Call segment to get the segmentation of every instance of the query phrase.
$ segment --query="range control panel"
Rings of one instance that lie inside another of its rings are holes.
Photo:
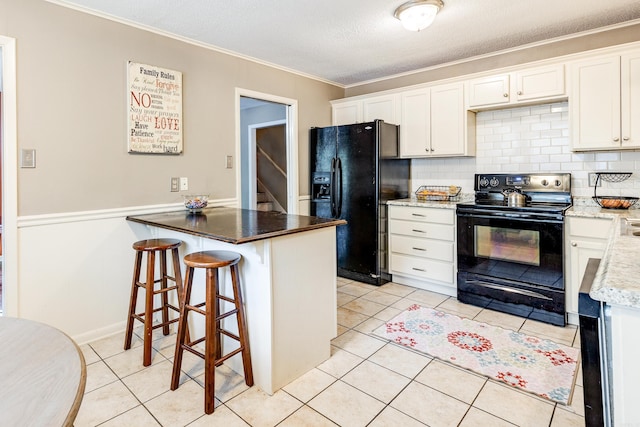
[[[567,173],[561,174],[476,174],[474,187],[475,191],[502,191],[510,189],[519,189],[525,192],[529,191],[542,192],[559,192],[570,193],[571,187],[571,174]]]

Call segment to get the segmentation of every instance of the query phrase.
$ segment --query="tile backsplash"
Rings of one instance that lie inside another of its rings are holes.
[[[568,172],[572,174],[572,193],[575,198],[592,197],[594,188],[588,186],[588,172],[632,172],[633,176],[621,183],[605,183],[598,187],[598,195],[640,196],[640,151],[630,151],[575,153],[571,152],[570,145],[568,102],[555,103],[481,112],[476,115],[476,157],[412,160],[412,186],[414,191],[421,185],[460,185],[465,193],[473,193],[473,173],[519,173]]]

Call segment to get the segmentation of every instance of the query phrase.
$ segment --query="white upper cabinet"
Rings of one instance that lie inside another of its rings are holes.
[[[384,121],[384,122],[396,125],[400,124],[400,98],[399,94],[391,94],[389,95],[377,96],[365,99],[362,101],[363,105],[363,122],[369,122],[379,119]]]
[[[569,106],[570,110],[571,136],[572,150],[577,151],[616,150],[621,149],[636,149],[640,147],[640,124],[637,119],[640,114],[640,50],[626,54],[605,56],[574,62],[571,67],[571,90]]]
[[[431,126],[430,99],[430,88],[423,88],[414,90],[406,91],[401,94],[401,110],[400,137],[400,155],[403,157],[423,157],[430,154],[431,142],[430,130]]]
[[[629,54],[622,55],[621,60],[621,118],[622,122],[621,127],[621,139],[622,147],[636,148],[640,146],[640,50]]]
[[[344,125],[348,124],[359,123],[363,122],[363,106],[361,100],[353,100],[349,101],[332,101],[332,122],[334,126]]]
[[[517,102],[563,96],[566,94],[564,64],[533,68],[515,72],[515,76],[516,90],[515,94]]]
[[[464,83],[455,83],[453,84],[436,86],[431,89],[431,138],[430,155],[440,157],[447,156],[466,156],[475,154],[475,114],[466,111],[464,107]]]
[[[354,100],[340,100],[332,101],[332,123],[335,126],[374,121],[379,119],[391,124],[400,124],[400,96],[396,93],[391,94],[375,96]]]
[[[448,157],[473,155],[475,146],[475,114],[465,111],[464,104],[464,84],[461,82],[450,84],[401,92],[400,152],[402,157]]]
[[[508,104],[510,100],[510,96],[509,85],[510,79],[508,74],[493,76],[470,80],[469,83],[469,107],[473,107]]]
[[[487,108],[494,108],[505,106],[516,105],[520,103],[529,103],[547,101],[563,98],[566,94],[564,64],[553,65],[526,69],[514,72],[469,80],[468,84],[469,90],[468,108],[472,109]]]

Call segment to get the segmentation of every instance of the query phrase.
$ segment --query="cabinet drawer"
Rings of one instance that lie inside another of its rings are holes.
[[[433,259],[446,262],[454,262],[454,247],[453,242],[447,242],[438,240],[424,239],[398,235],[391,235],[391,252]]]
[[[411,221],[389,220],[389,233],[415,237],[425,239],[435,239],[453,242],[454,241],[455,231],[453,226],[448,226],[440,224],[423,223],[419,222]]]
[[[454,275],[454,269],[453,264],[436,261],[427,259],[396,254],[392,254],[391,259],[391,266],[392,274],[404,274],[426,279],[434,280],[451,284],[453,283]]]
[[[608,239],[611,232],[612,220],[607,219],[589,218],[582,218],[570,217],[567,222],[568,228],[568,232],[570,236],[575,236],[604,239]]]
[[[389,218],[415,221],[428,222],[443,224],[453,225],[455,220],[455,210],[451,209],[428,208],[414,207],[409,207],[389,206]]]

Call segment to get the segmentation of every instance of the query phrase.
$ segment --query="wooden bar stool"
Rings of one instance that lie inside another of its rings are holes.
[[[171,386],[171,390],[176,390],[179,386],[183,349],[205,359],[205,413],[210,414],[214,412],[215,367],[221,365],[224,361],[238,353],[242,353],[242,357],[245,381],[248,386],[253,386],[253,377],[248,336],[247,328],[239,280],[239,271],[238,264],[241,259],[241,254],[229,251],[205,251],[188,254],[183,258],[187,267],[185,275],[185,284],[178,328]],[[206,291],[205,302],[194,305],[190,303],[194,268],[206,268]],[[205,336],[190,343],[187,333],[188,314],[193,311],[205,316]],[[228,297],[220,294],[218,268],[230,267],[233,291],[233,297]],[[239,347],[223,356],[221,348],[221,333],[239,342]],[[237,335],[221,327],[221,320],[235,314],[239,331]],[[220,313],[220,300],[233,303],[235,308],[224,313]],[[204,341],[205,345],[203,353],[197,350],[195,346]],[[204,305],[206,310],[200,309]]]
[[[153,330],[162,327],[164,336],[169,334],[169,325],[178,321],[178,317],[169,320],[169,308],[179,314],[180,309],[168,302],[168,293],[173,290],[177,291],[178,301],[181,301],[183,292],[182,280],[178,248],[183,242],[177,239],[149,239],[135,242],[132,246],[136,252],[126,333],[124,345],[125,351],[131,348],[134,320],[140,320],[144,325],[144,338],[143,365],[148,367],[151,363],[151,347]],[[145,311],[141,313],[135,313],[139,288],[145,288]],[[142,282],[140,277],[143,252],[147,253],[146,281]],[[171,249],[173,263],[174,277],[169,276],[167,272],[167,253]],[[159,278],[155,279],[155,263],[156,251],[160,257],[160,267]],[[153,325],[153,314],[159,311],[163,312],[161,322]],[[161,293],[161,304],[160,308],[154,308],[154,296]],[[174,286],[168,286],[168,280],[174,281]],[[160,288],[156,291],[155,284],[160,282]]]

